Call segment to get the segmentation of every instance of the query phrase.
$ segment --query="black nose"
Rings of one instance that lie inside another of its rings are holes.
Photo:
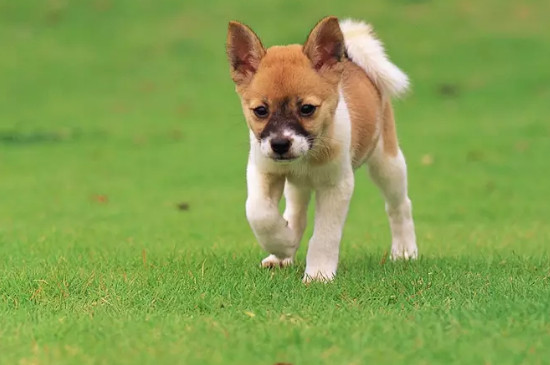
[[[273,138],[270,143],[271,147],[274,152],[282,155],[289,151],[291,145],[291,141],[289,139],[285,138]]]

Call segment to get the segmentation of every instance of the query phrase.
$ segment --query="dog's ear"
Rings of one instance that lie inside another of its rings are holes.
[[[311,31],[305,44],[304,43],[303,51],[311,61],[315,69],[319,71],[324,68],[330,68],[340,62],[345,52],[344,38],[340,28],[337,17],[324,17]]]
[[[247,26],[238,22],[233,21],[229,23],[226,46],[227,53],[231,68],[231,77],[236,84],[239,84],[250,81],[250,80],[257,70],[260,62],[266,51],[257,35]]]

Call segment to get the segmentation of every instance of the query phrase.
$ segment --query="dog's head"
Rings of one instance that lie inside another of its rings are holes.
[[[231,68],[231,75],[241,100],[243,111],[250,129],[260,144],[262,153],[273,160],[284,161],[293,160],[306,155],[324,136],[331,126],[338,100],[338,86],[343,68],[340,61],[344,55],[344,40],[337,19],[333,17],[327,17],[320,21],[310,33],[304,45],[275,46],[265,49],[256,34],[247,26],[237,22],[229,22],[227,42],[227,52]]]

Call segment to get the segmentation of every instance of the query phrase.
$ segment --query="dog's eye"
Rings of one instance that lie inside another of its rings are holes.
[[[315,112],[316,108],[316,106],[309,104],[305,104],[300,107],[300,114],[305,117],[310,116]]]
[[[267,108],[264,106],[260,106],[253,109],[254,114],[259,118],[263,118],[267,117],[269,113]]]

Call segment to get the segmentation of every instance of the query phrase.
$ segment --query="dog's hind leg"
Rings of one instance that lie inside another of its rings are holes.
[[[283,217],[287,222],[294,235],[294,241],[296,244],[296,251],[298,248],[307,224],[307,210],[311,194],[311,189],[304,187],[300,187],[292,183],[287,180],[285,184],[284,194],[285,198],[285,209]],[[262,267],[281,267],[288,266],[293,264],[294,256],[283,258],[279,258],[272,254],[262,260]]]
[[[391,257],[393,260],[400,259],[415,259],[418,255],[414,225],[412,215],[412,207],[407,191],[407,170],[404,157],[396,142],[391,146],[384,146],[384,141],[388,142],[387,135],[386,138],[380,138],[377,146],[373,153],[368,160],[368,167],[371,178],[380,189],[385,199],[386,210],[389,220],[392,236]]]

